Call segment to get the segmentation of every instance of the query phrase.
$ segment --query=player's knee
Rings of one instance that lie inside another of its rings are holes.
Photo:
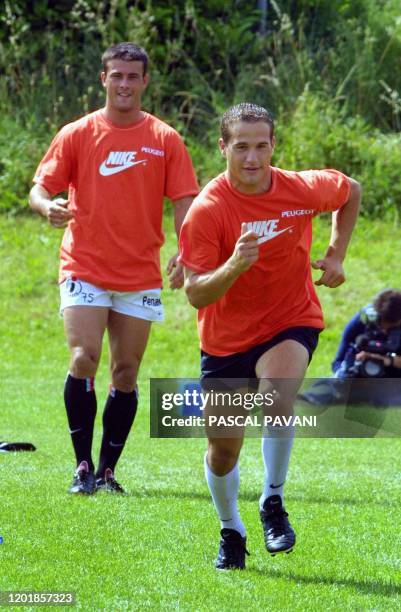
[[[131,392],[135,388],[138,368],[138,364],[117,364],[112,367],[112,383],[115,388],[119,390],[127,393]]]
[[[82,378],[92,376],[94,376],[96,372],[100,356],[96,350],[81,346],[72,348],[71,357],[70,370],[72,375],[78,378]]]
[[[231,443],[226,440],[222,439],[220,440],[216,440],[212,443],[209,442],[208,461],[209,466],[213,473],[221,476],[226,474],[232,470],[237,463],[240,451],[240,446],[234,443]]]
[[[281,400],[274,405],[267,412],[266,410],[266,415],[273,417],[288,417],[293,416],[294,412],[294,403],[296,398],[294,397],[279,398]]]

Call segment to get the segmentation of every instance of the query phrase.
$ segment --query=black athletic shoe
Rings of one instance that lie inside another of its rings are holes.
[[[246,538],[242,538],[239,532],[235,530],[223,528],[221,531],[221,538],[219,552],[215,564],[216,569],[222,570],[239,569],[245,569],[245,556],[250,554],[246,548]]]
[[[72,486],[70,487],[69,492],[73,494],[80,494],[91,495],[95,493],[96,489],[96,479],[93,471],[89,471],[88,464],[86,461],[82,461],[78,467],[74,475]]]
[[[96,481],[96,485],[98,490],[102,490],[114,493],[125,494],[125,491],[121,485],[115,480],[114,475],[111,469],[107,468],[105,472],[105,478],[98,478]]]
[[[266,547],[269,553],[273,556],[278,553],[288,553],[292,551],[295,544],[295,533],[288,520],[288,514],[283,507],[280,495],[274,495],[267,498],[263,504],[263,508],[260,512],[260,516],[263,528]]]
[[[35,451],[36,447],[33,444],[24,442],[5,442],[1,441],[0,444],[0,452],[6,452],[29,451]]]

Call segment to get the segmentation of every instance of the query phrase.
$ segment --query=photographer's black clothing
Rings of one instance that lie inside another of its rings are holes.
[[[371,304],[360,311],[349,321],[344,330],[332,367],[334,378],[319,379],[306,391],[299,394],[299,398],[313,405],[348,404],[368,403],[377,406],[401,406],[401,369],[393,367],[383,367],[382,361],[377,360],[381,367],[380,375],[367,378],[363,371],[367,361],[356,362],[356,355],[363,350],[373,354],[387,355],[393,353],[401,356],[401,329],[394,329],[384,333],[379,327],[377,313]]]
[[[382,332],[377,324],[377,314],[372,305],[368,305],[360,311],[349,321],[344,330],[336,355],[332,364],[332,370],[336,377],[343,378],[350,375],[350,370],[353,366],[355,362],[355,356],[361,350],[366,350],[370,353],[375,351],[358,345],[358,338],[363,337],[367,339],[370,337],[373,339],[378,335],[385,337],[389,335]],[[383,377],[388,378],[401,378],[401,369],[392,367],[385,367]],[[392,348],[393,352],[401,355],[401,334],[397,342],[398,346]]]
[[[353,349],[353,344],[358,335],[363,334],[366,330],[366,324],[361,319],[361,315],[363,311],[359,311],[347,324],[345,328],[335,357],[332,363],[332,370],[334,374],[338,371],[341,365],[347,357],[350,358],[349,351]]]

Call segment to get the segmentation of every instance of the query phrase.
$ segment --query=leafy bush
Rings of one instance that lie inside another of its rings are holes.
[[[32,178],[38,163],[46,147],[45,139],[49,139],[38,126],[34,127],[30,125],[24,126],[14,119],[6,117],[0,117],[0,212],[16,212],[26,209],[28,205],[28,193],[32,184]]]
[[[384,134],[372,128],[360,117],[347,117],[342,105],[306,88],[304,92],[297,100],[292,113],[279,113],[277,119],[275,165],[290,169],[322,168],[329,167],[336,168],[360,181],[364,190],[362,214],[377,217],[389,216],[397,219],[401,212],[401,183],[398,178],[401,165],[401,134]],[[24,127],[14,119],[0,118],[0,211],[21,211],[27,208],[27,196],[35,169],[51,138],[50,132],[34,122]],[[202,185],[225,169],[225,164],[218,147],[218,132],[219,116],[213,115],[210,128],[202,138],[188,135],[186,140],[200,181]]]
[[[32,173],[53,132],[63,124],[102,105],[104,93],[99,85],[100,55],[110,43],[130,39],[144,46],[150,54],[152,83],[144,99],[144,108],[173,124],[187,139],[202,183],[223,168],[217,146],[219,116],[231,104],[247,100],[270,107],[279,118],[277,162],[286,167],[335,166],[360,179],[365,189],[364,210],[373,215],[400,210],[400,188],[397,173],[400,163],[401,99],[401,72],[398,67],[401,50],[401,19],[398,0],[279,0],[269,0],[266,23],[257,9],[258,1],[232,0],[113,0],[4,0],[0,7],[0,67],[4,76],[0,81],[0,210],[24,209]]]
[[[401,166],[401,134],[383,134],[377,129],[372,128],[360,117],[348,117],[340,103],[314,93],[307,89],[299,98],[292,114],[281,117],[277,129],[277,153],[274,163],[290,169],[297,169],[330,167],[340,170],[361,182],[364,191],[362,213],[375,217],[386,215],[398,219],[401,212],[401,184],[399,180],[399,170]]]
[[[51,125],[58,125],[99,105],[102,99],[98,84],[101,52],[110,44],[122,40],[133,40],[144,46],[150,54],[154,87],[149,90],[148,104],[155,113],[176,118],[184,128],[201,136],[208,127],[209,118],[219,107],[239,98],[261,97],[268,92],[271,107],[290,110],[308,82],[315,89],[342,101],[350,115],[359,114],[368,121],[387,130],[401,128],[401,72],[398,67],[401,50],[401,19],[398,0],[335,0],[328,2],[321,0],[269,0],[265,35],[261,35],[257,0],[179,0],[173,3],[169,0],[65,0],[55,3],[44,0],[5,0],[0,10],[0,64],[4,77],[0,83],[0,108],[14,108],[25,120],[34,105],[36,114]]]

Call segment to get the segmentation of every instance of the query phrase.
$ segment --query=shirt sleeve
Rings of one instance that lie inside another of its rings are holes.
[[[337,210],[343,206],[348,200],[350,193],[350,183],[347,176],[336,170],[330,169],[324,170],[315,170],[302,173],[307,183],[311,189],[314,197],[313,197],[317,213],[333,211]]]
[[[185,145],[178,133],[173,130],[169,135],[169,144],[166,157],[167,169],[164,195],[174,202],[175,201],[188,196],[195,196],[199,193],[199,188],[192,162]]]
[[[54,138],[47,152],[41,161],[36,171],[33,181],[41,185],[52,195],[68,190],[71,181],[73,162],[71,138],[70,132],[63,128]]]
[[[187,214],[181,229],[179,241],[180,251],[180,262],[186,267],[198,273],[207,272],[216,269],[221,263],[221,241],[218,223],[210,211],[206,209],[204,205],[196,201],[192,205]]]

